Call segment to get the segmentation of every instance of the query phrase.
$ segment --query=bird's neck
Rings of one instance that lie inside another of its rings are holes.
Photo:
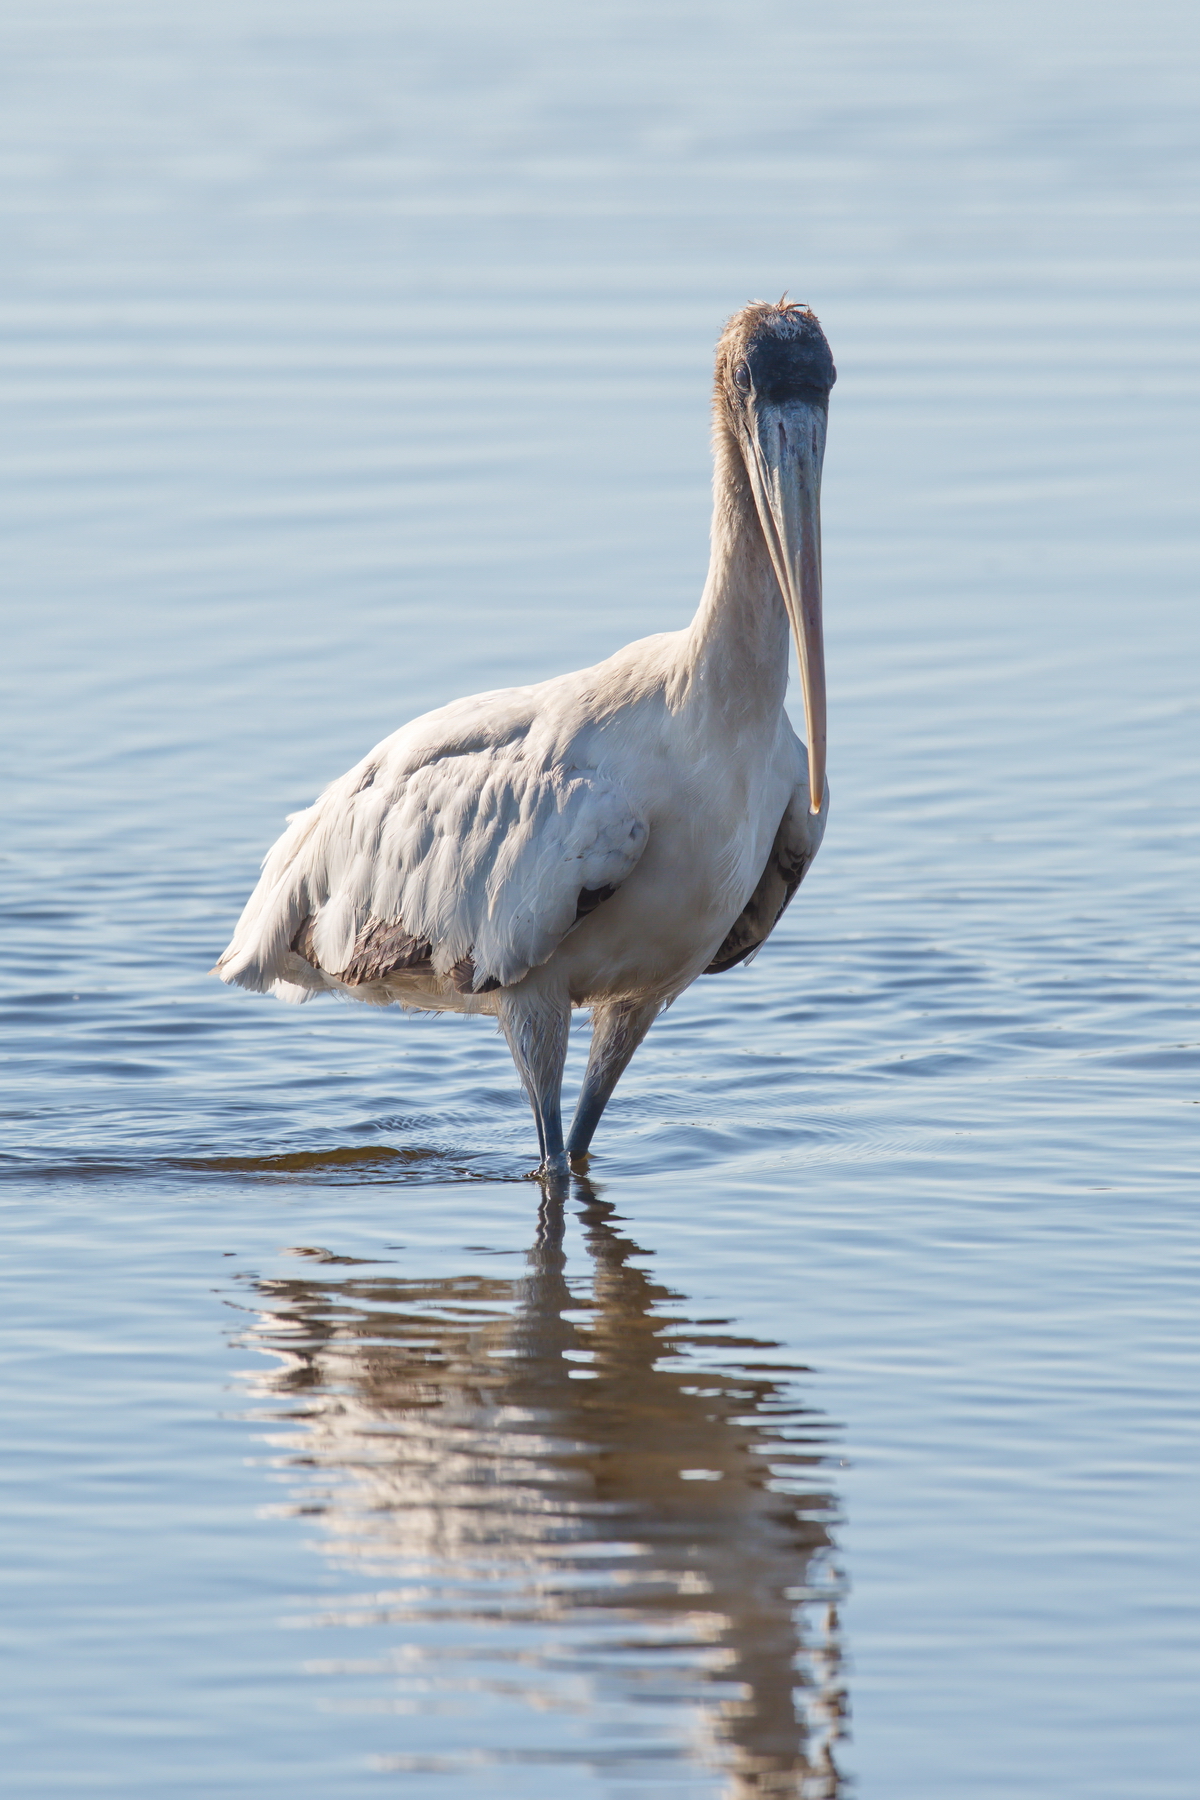
[[[717,435],[710,568],[698,611],[685,638],[681,686],[690,704],[718,710],[733,728],[746,729],[758,721],[773,726],[783,704],[788,678],[789,623],[740,453],[729,434]]]

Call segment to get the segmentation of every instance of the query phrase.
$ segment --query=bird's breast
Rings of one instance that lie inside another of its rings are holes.
[[[619,889],[564,940],[551,960],[578,1005],[606,998],[675,994],[705,968],[757,885],[791,792],[791,780],[760,766],[756,783],[683,781],[668,806],[647,806],[648,844],[635,870]]]

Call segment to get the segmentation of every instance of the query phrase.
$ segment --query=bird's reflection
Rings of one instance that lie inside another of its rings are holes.
[[[801,1405],[774,1346],[736,1334],[725,1320],[684,1318],[680,1297],[653,1279],[606,1201],[579,1183],[590,1279],[567,1277],[562,1202],[547,1198],[523,1278],[394,1279],[317,1251],[297,1276],[255,1282],[259,1321],[250,1338],[282,1363],[253,1384],[284,1435],[271,1434],[297,1492],[287,1510],[320,1516],[325,1555],[371,1589],[322,1607],[319,1623],[385,1627],[399,1710],[422,1714],[479,1705],[471,1761],[563,1763],[619,1777],[676,1785],[687,1767],[712,1795],[826,1800],[842,1791],[832,1752],[843,1713],[829,1491],[822,1489],[823,1420]],[[388,1756],[386,1765],[407,1770],[458,1767],[454,1753]],[[525,1749],[510,1735],[516,1702],[525,1702],[534,1748]],[[465,1741],[460,1717],[451,1744]]]

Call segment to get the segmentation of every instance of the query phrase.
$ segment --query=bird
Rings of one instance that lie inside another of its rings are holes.
[[[712,408],[713,506],[708,575],[691,625],[640,639],[583,671],[459,699],[402,725],[286,824],[215,970],[225,982],[299,1003],[322,991],[413,1010],[494,1015],[509,1047],[537,1127],[541,1178],[559,1185],[587,1163],[593,1136],[620,1077],[657,1016],[696,979],[750,962],[772,931],[819,852],[829,811],[819,498],[834,360],[815,312],[785,295],[778,303],[750,302],[727,321],[716,347]],[[590,1054],[569,1133],[564,1137],[560,1096],[572,1009],[591,1011]],[[795,642],[806,718],[803,743],[786,715],[790,636]]]

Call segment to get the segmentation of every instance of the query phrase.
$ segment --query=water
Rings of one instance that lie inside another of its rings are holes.
[[[422,9],[378,4],[17,1],[2,21],[6,593],[4,1091],[4,1770],[16,1795],[506,1796],[1191,1798],[1197,1792],[1195,804],[1197,23],[1184,5],[846,5],[824,18],[762,4]],[[833,814],[822,856],[775,939],[750,970],[699,983],[654,1030],[623,1082],[566,1216],[538,1218],[531,1124],[504,1048],[483,1021],[409,1019],[320,1003],[298,1012],[220,987],[207,973],[282,818],[409,715],[464,692],[568,669],[690,615],[705,568],[708,358],[724,316],[785,286],[817,306],[839,362],[824,493]]]

